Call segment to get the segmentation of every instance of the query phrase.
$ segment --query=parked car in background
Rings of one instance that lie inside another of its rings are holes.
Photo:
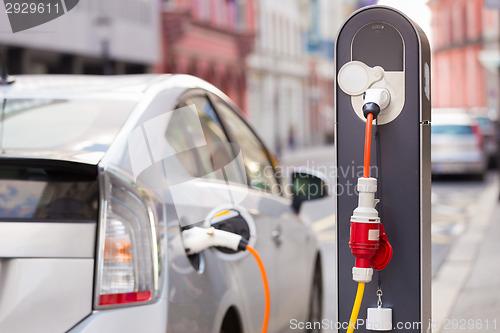
[[[326,196],[326,190],[308,196],[309,184],[322,184],[322,179],[302,172],[293,175],[299,182],[287,193],[287,182],[278,172],[277,162],[226,95],[205,81],[186,75],[107,76],[17,76],[15,83],[0,85],[0,326],[0,332],[147,333],[164,332],[217,333],[260,332],[264,313],[264,292],[257,264],[248,253],[212,248],[191,256],[186,255],[181,232],[194,226],[224,227],[243,234],[260,253],[267,271],[271,294],[270,332],[288,331],[291,318],[304,322],[321,320],[322,294],[322,272],[319,247],[314,234],[298,215],[302,201]]]
[[[487,169],[487,156],[484,146],[484,141],[478,121],[472,116],[465,112],[434,112],[432,116],[431,137],[431,152],[432,172],[434,175],[447,174],[468,174],[483,178]]]
[[[494,122],[491,118],[486,115],[476,115],[475,117],[481,129],[484,141],[484,146],[487,157],[488,162],[488,166],[496,166],[498,157],[498,130]]]

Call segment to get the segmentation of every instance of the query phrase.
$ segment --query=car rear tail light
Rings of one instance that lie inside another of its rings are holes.
[[[479,125],[477,124],[472,126],[472,130],[474,134],[478,147],[481,151],[483,148],[483,136]]]
[[[99,244],[96,292],[96,308],[122,305],[132,305],[152,301],[159,295],[159,254],[158,223],[145,195],[133,187],[111,174],[105,173],[101,179],[104,181]]]

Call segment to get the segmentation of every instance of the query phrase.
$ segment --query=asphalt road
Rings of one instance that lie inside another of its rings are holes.
[[[485,180],[481,181],[470,177],[443,177],[432,179],[432,276],[435,277],[446,258],[453,243],[464,231],[466,227],[478,213],[477,208],[482,199],[481,195],[490,187],[498,186],[498,182],[495,174],[490,171]],[[333,197],[304,204],[301,214],[304,220],[311,225],[320,242],[323,253],[324,293],[324,313],[323,317],[329,320],[337,321],[336,314],[336,287],[335,264],[336,260],[335,201]],[[326,174],[333,172],[333,148],[328,147],[292,154],[288,154],[282,158],[282,166],[289,171],[296,167],[306,166],[314,170],[318,170]]]

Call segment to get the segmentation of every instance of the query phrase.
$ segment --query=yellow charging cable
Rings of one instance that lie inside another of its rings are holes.
[[[371,176],[369,174],[370,162],[371,142],[372,124],[374,116],[372,112],[367,115],[367,119],[365,133],[365,141],[364,160],[363,177],[368,178]],[[358,282],[358,286],[356,296],[351,315],[348,328],[347,333],[353,333],[357,320],[364,292],[365,284],[364,282]]]
[[[355,300],[352,311],[347,332],[347,333],[351,333],[354,331],[355,325],[357,321],[358,316],[364,292],[365,284],[364,282],[358,282],[358,287]]]

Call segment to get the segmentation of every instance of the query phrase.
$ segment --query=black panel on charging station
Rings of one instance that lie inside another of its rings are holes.
[[[361,9],[348,18],[339,32],[336,48],[336,67],[337,73],[344,64],[353,60],[361,61],[371,67],[379,65],[387,71],[400,71],[404,65],[405,101],[401,114],[393,121],[373,128],[371,160],[372,169],[371,176],[378,178],[378,191],[376,197],[382,201],[376,206],[394,251],[392,261],[383,271],[374,271],[372,282],[366,284],[364,296],[358,318],[366,320],[367,308],[377,306],[377,291],[379,284],[383,292],[383,307],[392,308],[393,331],[426,332],[429,326],[431,309],[430,212],[430,50],[426,35],[403,14],[389,7],[373,6]],[[358,196],[355,190],[358,177],[362,177],[365,123],[354,112],[350,96],[344,93],[337,84],[335,89],[336,99],[337,216],[338,323],[349,322],[358,284],[352,280],[352,269],[355,260],[349,249],[350,218],[357,205]],[[376,28],[387,24],[395,28],[384,31]],[[365,326],[355,327],[358,332],[367,331]]]

